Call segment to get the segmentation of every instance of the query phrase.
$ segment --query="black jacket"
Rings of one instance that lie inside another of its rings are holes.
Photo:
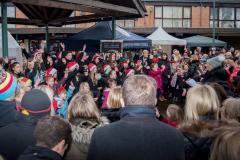
[[[94,131],[91,142],[88,155],[88,160],[127,160],[125,159],[134,160],[158,160],[162,159],[167,160],[184,160],[184,143],[182,134],[174,128],[160,122],[155,118],[155,111],[154,107],[148,106],[149,107],[137,106],[132,106],[130,107],[124,107],[121,111],[121,120],[116,122],[97,129]]]
[[[103,109],[101,110],[102,114],[102,116],[104,116],[108,118],[111,123],[114,122],[118,121],[119,119],[120,121],[120,111],[119,110],[121,109],[117,108],[115,109]]]
[[[185,134],[184,133],[185,139],[184,137],[185,144],[184,148],[185,150],[185,160],[208,160],[210,156],[210,150],[213,140],[214,139],[209,137],[205,137],[199,138],[201,137],[196,137]]]
[[[9,160],[13,160],[17,159],[19,155],[23,153],[23,152],[27,147],[28,145],[32,145],[36,142],[34,142],[33,133],[37,120],[35,119],[31,119],[27,120],[23,118],[22,119],[18,119],[17,121],[6,126],[0,128],[0,153],[5,159]]]
[[[2,101],[0,101],[0,151],[0,155],[2,155],[4,159],[9,160],[13,160],[17,159],[19,155],[23,153],[23,152],[27,147],[28,145],[32,145],[35,143],[33,137],[33,132],[37,122],[39,118],[41,118],[42,117],[25,116],[15,110],[16,105],[14,102]]]
[[[15,102],[7,101],[0,100],[0,109],[1,107],[0,112],[0,131],[2,126],[3,127],[13,122],[15,118],[17,113],[12,111],[15,110],[16,106],[16,103]]]
[[[29,146],[19,158],[18,160],[62,160],[62,159],[61,155],[56,152],[53,151],[47,148],[42,147],[38,146]]]

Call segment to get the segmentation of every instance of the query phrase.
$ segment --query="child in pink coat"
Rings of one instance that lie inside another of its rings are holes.
[[[161,68],[159,68],[157,63],[153,63],[151,66],[151,69],[148,74],[153,78],[154,78],[157,84],[157,97],[158,97],[160,101],[162,101],[166,100],[163,95],[163,85],[162,78],[162,74],[165,69],[165,66],[163,65],[162,64]]]

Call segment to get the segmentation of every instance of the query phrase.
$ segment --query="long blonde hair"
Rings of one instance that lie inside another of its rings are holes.
[[[80,118],[85,119],[91,119],[95,120],[99,122],[100,120],[100,113],[93,98],[90,94],[84,93],[86,94],[81,93],[83,94],[76,94],[72,99],[69,105],[68,112],[68,118],[71,123],[74,119]]]
[[[199,84],[188,90],[186,101],[185,108],[185,120],[196,121],[200,120],[200,116],[209,115],[214,115],[217,119],[217,115],[220,105],[220,103],[217,95],[214,89],[209,85],[203,85]]]
[[[122,88],[120,87],[113,87],[115,88],[110,89],[109,95],[107,101],[107,107],[110,108],[122,108],[123,106],[123,101]]]

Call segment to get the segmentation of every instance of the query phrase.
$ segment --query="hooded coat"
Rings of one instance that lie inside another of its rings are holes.
[[[68,150],[65,155],[64,159],[67,160],[86,160],[87,158],[88,150],[92,135],[95,129],[106,124],[108,124],[108,121],[104,116],[101,121],[102,122],[98,122],[94,120],[80,119],[76,119],[72,124],[71,122],[72,134],[72,142]]]

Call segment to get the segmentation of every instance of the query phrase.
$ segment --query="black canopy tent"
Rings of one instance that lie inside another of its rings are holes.
[[[112,38],[112,27],[111,22],[107,21],[105,22],[99,22],[95,25],[72,36],[66,39],[65,40],[66,49],[69,50],[81,50],[83,45],[86,44],[87,46],[86,50],[89,51],[99,51],[100,45],[100,40],[111,40]],[[125,30],[118,26],[116,26],[116,40],[123,40],[123,48],[126,49],[141,49],[150,48],[151,44],[151,40],[148,39],[135,34]]]

